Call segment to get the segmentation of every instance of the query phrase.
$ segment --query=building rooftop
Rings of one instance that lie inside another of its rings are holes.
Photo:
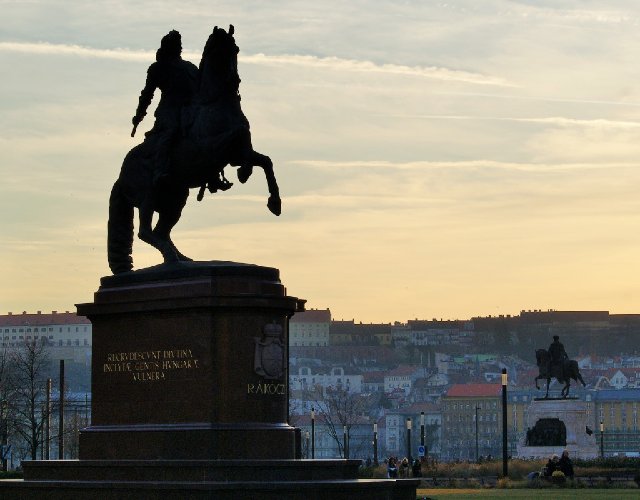
[[[331,323],[331,314],[329,309],[323,310],[315,309],[312,309],[296,313],[290,320],[291,323]]]
[[[92,324],[87,318],[68,311],[62,312],[53,311],[50,313],[43,313],[39,311],[36,313],[27,313],[26,311],[19,314],[14,314],[10,312],[5,315],[0,315],[0,327],[15,326],[31,326],[83,324]]]

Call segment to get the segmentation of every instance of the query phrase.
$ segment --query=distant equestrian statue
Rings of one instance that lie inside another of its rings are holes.
[[[538,382],[539,379],[546,379],[547,383],[545,399],[549,397],[549,387],[551,378],[555,378],[561,383],[565,384],[561,392],[562,399],[568,396],[570,388],[570,380],[580,381],[584,387],[586,385],[579,371],[578,363],[574,360],[570,360],[565,352],[564,347],[559,341],[559,337],[554,335],[554,341],[550,346],[549,350],[541,349],[536,350],[536,360],[539,370],[539,374],[535,379],[536,389],[540,389]]]
[[[133,270],[132,250],[134,207],[139,211],[139,238],[159,250],[165,262],[191,261],[172,242],[170,232],[179,220],[191,188],[199,188],[198,200],[202,199],[205,189],[213,192],[228,190],[232,186],[223,173],[227,165],[238,167],[238,180],[243,184],[250,178],[254,166],[262,168],[266,177],[269,193],[267,207],[274,215],[281,215],[281,203],[278,186],[270,158],[255,151],[252,146],[249,122],[241,110],[237,64],[238,48],[233,37],[234,29],[231,25],[228,32],[215,26],[205,46],[199,68],[181,59],[181,36],[174,30],[164,37],[156,57],[157,61],[149,67],[147,78],[133,122],[132,136],[145,115],[155,89],[160,89],[162,94],[154,126],[146,135],[144,142],[135,147],[126,155],[118,178],[113,186],[109,202],[108,243],[108,262],[114,275]],[[152,227],[153,214],[158,213],[157,223]]]

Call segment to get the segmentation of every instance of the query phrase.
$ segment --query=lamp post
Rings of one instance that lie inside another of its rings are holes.
[[[347,459],[349,458],[348,441],[348,433],[347,426],[343,424],[343,442],[344,458]]]
[[[374,462],[375,467],[379,464],[378,459],[378,428],[377,423],[373,423],[373,446]]]
[[[420,445],[423,446],[425,445],[425,414],[423,410],[420,415]]]
[[[479,432],[478,415],[478,411],[480,408],[476,403],[475,408],[475,454],[476,462],[480,461],[479,460]]]
[[[51,402],[52,380],[51,378],[48,378],[46,388],[46,408],[45,423],[46,427],[45,432],[45,460],[49,460],[50,458],[51,426]]]
[[[600,422],[600,453],[601,459],[604,459],[604,424],[602,420]]]
[[[311,413],[311,458],[315,460],[315,411],[313,407],[312,406]]]
[[[407,457],[410,464],[412,462],[411,451],[411,436],[412,422],[410,417],[408,417],[406,422],[407,436]]]
[[[508,477],[508,467],[507,432],[508,428],[507,423],[507,383],[508,381],[506,368],[503,368],[501,377],[502,393],[502,435],[503,472],[503,477]]]

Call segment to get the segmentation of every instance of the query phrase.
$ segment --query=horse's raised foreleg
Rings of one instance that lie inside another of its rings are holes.
[[[255,151],[252,151],[251,158],[251,163],[262,168],[264,171],[267,182],[268,190],[270,194],[267,205],[269,209],[274,215],[279,216],[281,213],[281,201],[279,193],[279,189],[273,168],[273,163],[269,157]]]

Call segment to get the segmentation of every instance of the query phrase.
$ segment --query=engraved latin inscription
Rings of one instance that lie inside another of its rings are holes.
[[[103,365],[103,373],[109,374],[128,373],[133,381],[140,382],[159,381],[167,379],[172,372],[196,370],[200,368],[200,361],[194,357],[191,349],[171,349],[165,350],[134,351],[111,353],[107,354],[106,361]]]

